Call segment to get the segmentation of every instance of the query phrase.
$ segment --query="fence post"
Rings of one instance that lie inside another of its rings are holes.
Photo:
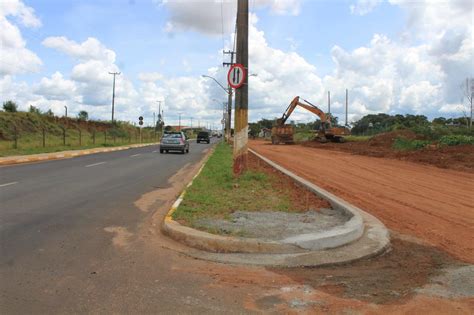
[[[44,149],[45,146],[46,132],[44,127],[43,129],[42,127],[42,145]]]
[[[104,144],[107,144],[107,130],[105,130],[104,133]]]
[[[82,146],[82,130],[80,129],[78,129],[79,133],[79,146]]]
[[[13,148],[16,149],[18,148],[18,133],[17,128],[18,127],[14,126],[14,143]]]

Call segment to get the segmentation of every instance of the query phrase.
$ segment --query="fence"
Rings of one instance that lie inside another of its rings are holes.
[[[44,148],[70,149],[83,147],[106,146],[114,146],[141,143],[147,143],[159,141],[160,134],[152,129],[140,129],[140,128],[125,130],[117,129],[90,130],[61,127],[54,132],[48,131],[45,127],[34,132],[19,131],[16,127],[12,127],[8,136],[3,135],[0,139],[0,151],[17,150],[32,150]]]

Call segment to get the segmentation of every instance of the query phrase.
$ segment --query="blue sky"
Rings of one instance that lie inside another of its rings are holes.
[[[210,73],[223,82],[226,70],[221,67],[223,40],[227,49],[232,40],[235,11],[235,1],[190,1],[57,1],[32,1],[6,0],[2,5],[3,22],[19,30],[20,35],[6,34],[2,48],[1,78],[2,96],[16,99],[22,107],[34,104],[45,110],[49,108],[59,112],[67,102],[73,111],[87,109],[93,117],[107,119],[111,79],[103,74],[114,69],[123,72],[117,86],[119,118],[130,121],[140,114],[151,116],[157,99],[165,100],[170,120],[175,120],[179,112],[216,123],[221,119],[214,98],[221,102],[226,98],[213,83],[199,76]],[[430,117],[443,116],[460,116],[462,112],[461,91],[455,90],[466,76],[472,76],[473,69],[472,26],[463,22],[472,20],[472,4],[462,1],[450,4],[419,1],[415,5],[403,0],[306,1],[300,0],[250,0],[251,17],[250,42],[250,71],[258,74],[250,88],[251,120],[277,117],[295,95],[301,95],[324,108],[326,91],[331,90],[334,95],[333,107],[337,115],[343,116],[343,95],[346,87],[350,90],[350,118],[354,120],[363,115],[376,112],[425,114]],[[305,121],[315,119],[305,112],[295,112],[295,119]],[[8,60],[22,54],[28,54],[21,62]],[[449,52],[441,48],[450,45]],[[222,18],[225,31],[222,37]],[[103,57],[111,53],[115,58]]]

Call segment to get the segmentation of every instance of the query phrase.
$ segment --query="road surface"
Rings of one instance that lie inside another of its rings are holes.
[[[171,261],[178,256],[174,252],[160,248],[152,248],[141,239],[148,236],[140,232],[143,226],[148,223],[156,207],[160,207],[160,201],[147,200],[146,193],[170,186],[169,179],[201,160],[210,145],[191,142],[190,154],[159,154],[158,145],[54,161],[0,168],[0,313],[99,312],[103,311],[124,313],[174,311],[179,304],[181,310],[205,312],[222,310],[224,298],[218,292],[210,298],[200,288],[200,281],[187,274],[173,275]],[[177,191],[171,190],[167,199],[175,197]],[[232,310],[232,301],[225,306]]]
[[[388,227],[394,231],[413,236],[437,247],[466,262],[474,263],[474,196],[473,192],[474,182],[474,174],[462,172],[396,160],[354,155],[343,152],[297,146],[272,145],[268,142],[254,141],[249,145],[254,150],[295,173],[311,181],[376,216]]]

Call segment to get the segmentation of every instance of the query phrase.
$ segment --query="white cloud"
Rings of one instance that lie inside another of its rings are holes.
[[[86,40],[80,44],[74,41],[70,40],[65,37],[61,36],[62,37],[48,37],[41,43],[45,46],[51,48],[56,49],[72,57],[83,61],[96,60],[101,61],[107,63],[111,63],[115,62],[116,55],[115,52],[107,48],[98,40],[96,38],[90,37]]]
[[[352,14],[360,15],[362,16],[367,14],[371,12],[381,3],[382,3],[382,0],[357,0],[356,4],[350,6],[350,10]]]
[[[34,9],[25,5],[24,3],[18,0],[2,0],[0,3],[0,16],[4,17],[8,16],[12,16],[18,18],[19,22],[26,27],[40,27],[42,24],[40,20],[35,16]]]
[[[234,31],[237,4],[236,0],[226,1],[207,0],[199,1],[165,0],[160,1],[153,1],[160,7],[165,7],[170,13],[170,19],[165,26],[164,31],[168,33],[183,31],[195,31],[210,35],[220,35],[223,33],[228,34]],[[268,7],[271,12],[280,15],[298,15],[300,11],[300,6],[301,0],[255,0],[249,2],[249,10],[257,8]]]
[[[76,87],[75,82],[63,78],[63,76],[60,72],[56,72],[49,78],[43,77],[40,82],[34,86],[34,90],[35,94],[41,95],[50,100],[65,100],[72,99],[75,95],[76,91]]]
[[[40,20],[34,15],[34,10],[26,6],[20,1],[6,0],[0,2],[0,31],[0,53],[1,57],[0,64],[0,76],[34,72],[39,71],[42,62],[38,56],[33,52],[26,48],[26,43],[21,34],[20,29],[6,17],[12,17],[17,18],[18,22],[26,27],[39,27],[41,24]]]

